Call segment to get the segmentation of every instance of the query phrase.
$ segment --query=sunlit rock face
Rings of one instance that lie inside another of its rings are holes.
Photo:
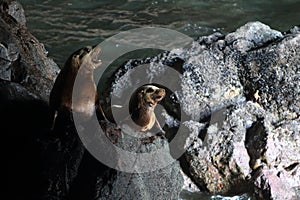
[[[186,111],[193,118],[197,115],[201,116],[199,122],[205,125],[203,129],[200,129],[198,137],[192,134],[195,142],[187,148],[186,158],[190,164],[189,169],[192,176],[202,189],[215,193],[227,193],[253,190],[257,197],[261,199],[296,199],[299,188],[299,109],[300,104],[299,69],[300,40],[299,29],[296,27],[284,35],[260,23],[249,23],[219,40],[214,35],[198,39],[203,49],[199,54],[190,56],[184,66],[189,66],[186,73],[190,73],[183,81],[182,94],[186,93],[181,100]],[[204,108],[208,108],[209,117],[205,119],[201,113],[207,112]],[[188,103],[191,98],[195,104]],[[287,192],[283,192],[281,186],[285,188]],[[190,98],[184,99],[188,94]],[[210,71],[206,69],[210,67]]]

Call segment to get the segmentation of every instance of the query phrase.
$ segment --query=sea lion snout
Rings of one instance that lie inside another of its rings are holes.
[[[165,90],[165,89],[160,88],[156,90],[152,96],[152,98],[155,102],[159,102],[160,101],[164,98],[166,93]]]
[[[101,49],[100,45],[96,45],[92,47],[91,55],[92,61],[95,65],[94,67],[96,68],[100,66],[102,63],[102,62],[99,58],[99,56],[101,52],[102,49]]]
[[[77,63],[78,67],[78,69],[81,68],[83,68],[89,71],[95,70],[97,68],[102,64],[102,62],[99,58],[100,52],[101,54],[101,49],[100,45],[97,45],[93,46],[88,46],[81,49],[74,53],[73,54],[72,58],[74,63]]]
[[[143,85],[139,93],[140,101],[140,103],[141,105],[144,100],[148,105],[150,107],[155,107],[159,101],[160,102],[165,96],[165,90],[161,88],[159,88],[153,85],[145,85],[144,87]]]

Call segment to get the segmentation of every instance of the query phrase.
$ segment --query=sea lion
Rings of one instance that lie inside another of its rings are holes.
[[[145,85],[138,88],[133,94],[129,102],[129,111],[131,118],[135,124],[139,127],[139,131],[147,131],[153,128],[154,124],[163,134],[164,132],[159,123],[156,117],[154,112],[155,108],[160,101],[164,98],[166,94],[165,89],[160,88],[149,84],[150,85]]]
[[[96,68],[100,66],[102,62],[98,58],[102,48],[98,45],[96,46],[88,46],[80,49],[74,52],[67,60],[63,68],[58,75],[56,79],[53,87],[50,94],[50,98],[49,103],[51,112],[50,118],[52,122],[52,129],[54,128],[56,117],[59,113],[68,113],[70,116],[71,111],[79,113],[83,119],[88,120],[94,114],[95,108],[105,117],[101,107],[99,104],[96,86],[94,82],[93,73]],[[72,98],[73,89],[75,80],[78,75],[78,79],[75,81],[80,81],[79,84],[76,84],[79,92]]]

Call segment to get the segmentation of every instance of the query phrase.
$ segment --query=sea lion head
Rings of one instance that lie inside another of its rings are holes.
[[[145,85],[137,89],[136,93],[133,96],[133,98],[136,98],[137,102],[137,108],[140,109],[151,109],[151,110],[155,108],[158,102],[159,102],[164,98],[166,94],[165,89],[160,88],[153,85]]]
[[[99,59],[99,55],[101,51],[101,49],[100,45],[95,45],[97,46],[87,46],[76,51],[70,56],[65,65],[72,66],[73,69],[77,71],[79,68],[83,68],[89,71],[92,71],[98,67],[102,64],[101,60]]]

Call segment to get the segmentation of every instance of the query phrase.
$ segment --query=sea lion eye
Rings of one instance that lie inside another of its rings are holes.
[[[146,91],[146,93],[153,93],[155,91],[151,88],[148,88]]]
[[[84,49],[88,54],[91,50],[91,48],[87,47],[85,47]]]

